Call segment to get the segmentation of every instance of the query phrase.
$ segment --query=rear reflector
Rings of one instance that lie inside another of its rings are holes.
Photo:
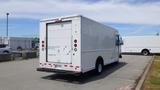
[[[80,71],[80,67],[78,65],[77,67],[76,65],[75,70]]]
[[[66,67],[69,65],[64,65]]]
[[[79,68],[79,66],[76,66],[76,68]]]

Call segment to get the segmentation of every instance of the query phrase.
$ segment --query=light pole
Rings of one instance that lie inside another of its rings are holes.
[[[8,39],[8,19],[9,13],[6,13],[7,17],[6,29],[6,35]]]

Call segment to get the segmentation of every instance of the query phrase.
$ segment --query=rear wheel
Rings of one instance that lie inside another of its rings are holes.
[[[149,55],[150,51],[149,53],[149,50],[146,49],[142,51],[142,54],[146,56]]]
[[[22,47],[18,46],[20,47],[17,47],[18,52],[19,51],[22,51]]]
[[[103,71],[103,63],[99,61],[99,62],[96,63],[96,74],[98,74],[98,75],[102,73]]]
[[[9,53],[9,51],[5,51],[2,53],[7,54]]]

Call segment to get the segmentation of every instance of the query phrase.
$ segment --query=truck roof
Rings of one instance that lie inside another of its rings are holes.
[[[81,17],[86,18],[93,21],[99,23],[100,24],[102,23],[100,23],[96,21],[83,16],[84,15],[76,14],[74,15],[62,16],[58,17],[50,18],[40,20],[40,22],[44,22],[49,21],[60,19],[70,18],[77,17]],[[116,29],[111,27],[107,25],[102,24],[103,25],[106,26],[106,27],[118,32]]]
[[[51,18],[44,19],[40,20],[40,22],[51,21],[51,20],[62,19],[63,17],[63,19],[67,18],[76,17],[81,17],[83,15],[80,15],[76,14],[78,15],[73,15],[63,16]]]

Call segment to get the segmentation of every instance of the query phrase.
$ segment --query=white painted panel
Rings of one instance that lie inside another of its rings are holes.
[[[151,53],[160,53],[160,36],[126,36],[128,37],[123,37],[124,46],[123,44],[122,47],[122,52],[130,52],[128,53],[132,52],[135,53],[133,52],[138,53],[142,53],[140,52],[144,49],[148,49],[150,52]]]
[[[115,42],[116,42],[116,34],[118,34],[119,33],[115,30],[102,24],[96,22],[87,18],[83,17],[82,16],[81,28],[82,26],[81,41],[81,51],[82,49],[81,55],[82,59],[81,59],[83,71],[84,72],[88,71],[95,68],[96,61],[99,56],[101,56],[103,58],[104,62],[104,64],[108,64],[117,61],[118,59],[119,54],[118,49]]]
[[[58,23],[48,24],[48,47],[47,45],[48,49],[48,62],[52,62],[65,63],[71,63],[71,38],[72,38],[71,36],[72,30],[71,26],[72,26],[71,22],[61,22],[63,23]]]

